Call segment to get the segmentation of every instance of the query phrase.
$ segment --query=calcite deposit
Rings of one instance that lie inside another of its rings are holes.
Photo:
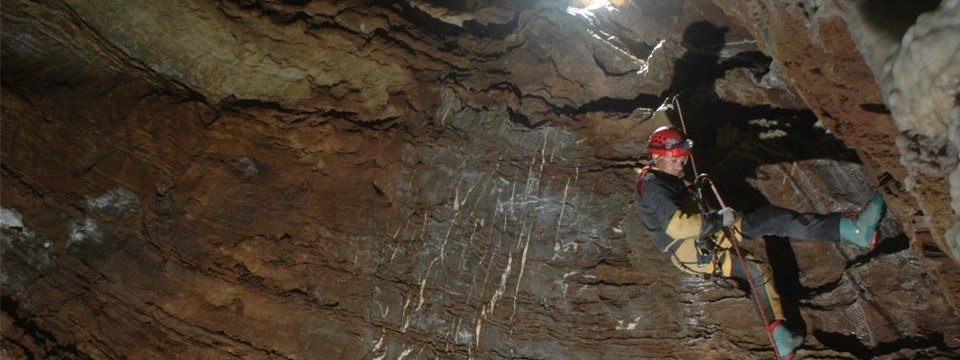
[[[744,247],[773,266],[789,318],[807,330],[798,358],[951,358],[960,353],[960,200],[958,78],[959,0],[890,3],[828,0],[670,1],[350,1],[204,0],[144,1],[7,0],[2,10],[2,126],[0,148],[0,289],[2,358],[263,358],[296,359],[575,358],[771,359],[774,354],[745,289],[734,283],[682,273],[651,245],[631,203],[636,169],[647,162],[645,137],[659,125],[685,125],[697,145],[696,168],[713,176],[729,203],[743,212],[768,203],[811,212],[853,211],[879,190],[889,204],[875,251],[810,239],[749,239]]]

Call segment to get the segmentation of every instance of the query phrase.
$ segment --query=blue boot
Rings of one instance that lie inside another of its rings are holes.
[[[877,193],[855,219],[845,218],[841,218],[839,225],[840,239],[861,247],[875,248],[878,233],[877,226],[882,217],[884,208],[884,201],[881,194]]]
[[[803,335],[792,332],[785,326],[782,320],[776,320],[767,326],[776,345],[776,350],[778,353],[778,358],[784,360],[792,360],[795,354],[796,349],[800,347],[804,341]]]

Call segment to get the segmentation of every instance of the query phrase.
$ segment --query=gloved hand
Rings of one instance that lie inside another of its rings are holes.
[[[736,213],[731,207],[725,207],[717,211],[717,215],[719,215],[720,221],[723,227],[732,226],[736,218]]]
[[[711,235],[722,228],[733,225],[736,219],[736,213],[732,208],[724,207],[722,209],[705,214],[700,236],[702,237]]]

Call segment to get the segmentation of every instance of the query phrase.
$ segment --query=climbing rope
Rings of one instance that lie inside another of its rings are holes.
[[[684,134],[690,134],[687,130],[681,108],[678,100],[679,94],[678,94],[673,97],[672,101],[676,107],[681,121],[682,129]],[[700,174],[697,168],[695,160],[695,156],[693,154],[692,149],[690,158],[691,164],[695,174]]]
[[[774,355],[777,360],[781,360],[780,353],[771,331],[767,328],[768,324],[766,323],[768,316],[761,300],[759,290],[757,286],[754,282],[747,267],[746,257],[740,245],[740,241],[737,236],[738,232],[734,226],[725,226],[723,229],[723,234],[730,242],[736,256],[744,270],[744,275],[749,285],[751,292],[751,296],[753,300],[766,334],[774,350]],[[701,211],[705,210],[706,202],[702,196],[701,189],[704,184],[708,184],[721,209],[727,207],[726,203],[721,195],[714,182],[705,174],[700,174],[697,169],[693,154],[691,153],[690,160],[695,174],[697,174],[695,184],[698,197],[698,202],[702,202],[702,206]],[[684,134],[689,134],[687,129],[677,95],[671,101],[676,105]],[[714,261],[717,260],[715,256]]]
[[[768,315],[760,297],[760,290],[753,280],[747,267],[746,258],[740,245],[740,241],[737,236],[739,232],[734,226],[725,226],[723,232],[730,242],[737,258],[744,269],[744,273],[751,290],[751,295],[763,326],[773,348],[776,359],[780,360],[779,350],[773,337],[772,332],[767,329],[767,323]],[[726,204],[713,181],[704,175],[703,180],[708,183],[721,208],[725,208]]]

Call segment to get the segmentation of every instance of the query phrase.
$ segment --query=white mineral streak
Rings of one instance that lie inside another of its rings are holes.
[[[760,126],[758,127],[768,128],[781,125],[779,121],[778,120],[758,119],[748,120],[749,125]]]
[[[375,346],[372,352],[376,352],[380,350],[383,345],[385,335],[382,335],[379,339],[375,344]],[[380,355],[377,359],[382,359],[385,355],[385,353]]]
[[[517,301],[528,255],[534,225],[532,222],[527,230],[526,237],[521,257],[521,263],[516,282],[513,303],[513,310],[510,319],[511,323],[516,313],[517,305]],[[533,185],[532,180],[535,180],[537,189],[539,189],[542,181],[543,173],[544,168],[547,162],[547,150],[550,129],[548,127],[544,132],[544,136],[540,152],[540,164],[536,179],[530,179],[530,171],[528,174],[527,188],[525,194],[525,200],[530,197],[533,189]],[[523,238],[523,230],[526,226],[526,218],[525,216],[524,225],[521,229],[520,237],[518,237],[518,246],[519,240]],[[536,154],[531,160],[531,170],[533,165],[536,161]],[[507,271],[505,275],[509,272],[510,262],[508,261]],[[537,211],[537,208],[531,208],[530,213]],[[502,279],[501,286],[505,286],[505,279]],[[563,204],[561,202],[561,212]],[[510,259],[512,262],[512,253]]]
[[[482,321],[486,314],[485,309],[481,309],[481,313],[477,316],[476,320],[475,333],[475,337],[474,335],[475,342],[474,346],[478,348],[480,343],[482,326]]]
[[[475,247],[475,239],[477,234],[483,223],[483,219],[479,219],[474,221],[473,231],[468,239],[469,246],[463,246],[461,253],[460,260],[458,267],[458,275],[462,275],[467,265],[465,254],[468,247]]]
[[[112,208],[121,211],[126,211],[137,205],[139,200],[136,194],[126,189],[121,188],[117,188],[108,191],[102,195],[96,196],[89,196],[86,198],[88,207],[92,209],[103,210],[108,208]]]
[[[419,314],[425,301],[424,292],[427,285],[427,281],[430,276],[430,273],[433,267],[439,258],[435,258],[429,265],[423,276],[420,280],[420,284],[418,292],[418,299],[417,304],[414,310],[407,316],[401,331],[406,332],[412,319],[415,315]],[[408,304],[410,299],[408,297]]]
[[[512,253],[510,253],[507,264],[504,271],[501,275],[500,285],[499,286],[490,299],[488,307],[489,311],[487,312],[493,312],[498,301],[502,296],[505,290],[507,281],[510,273],[512,269],[512,264],[513,258]]]
[[[785,131],[778,129],[773,129],[775,130],[771,130],[763,132],[762,132],[758,135],[760,139],[766,140],[771,139],[786,137],[788,135]]]
[[[33,232],[26,228],[23,222],[23,219],[21,214],[15,210],[6,208],[0,207],[0,229],[9,230],[19,230],[23,237],[29,238],[33,236]],[[4,237],[4,246],[12,246],[8,239]],[[46,242],[44,247],[50,247],[48,246]]]
[[[408,310],[412,302],[413,296],[407,296],[405,302],[402,314],[404,318],[404,323],[401,330],[404,334],[407,330],[413,317],[417,310],[411,311],[408,315]],[[420,280],[420,287],[418,291],[418,302],[417,311],[422,304],[423,298],[423,291],[426,285],[426,277],[429,272],[429,267],[428,270]],[[425,235],[428,231],[428,217],[427,213],[424,213],[420,232],[418,236],[416,236],[418,240],[422,242]]]
[[[546,151],[548,144],[548,140],[550,129],[551,128],[547,128],[544,132],[544,137],[543,142],[540,153],[541,159],[538,177],[538,181],[542,179],[542,175],[544,167],[546,163]]]
[[[409,325],[410,320],[410,316],[407,315],[407,310],[409,307],[411,303],[412,297],[408,296],[405,301],[403,310],[402,315],[405,319],[402,328],[401,333],[405,333]]]
[[[570,276],[576,274],[576,271],[572,271],[563,275],[563,281],[562,279],[563,286],[563,290],[562,292],[565,297],[568,286],[566,279]]]
[[[634,330],[637,326],[639,323],[640,318],[641,320],[642,315],[638,315],[638,316],[634,318],[631,322],[627,323],[626,321],[622,320],[618,320],[618,325],[614,328],[617,330]]]
[[[514,319],[518,311],[518,300],[528,261],[531,256],[531,245],[534,245],[541,207],[552,205],[555,201],[546,202],[541,187],[547,165],[557,156],[556,152],[565,138],[556,129],[544,128],[538,146],[528,160],[525,180],[514,174],[513,181],[506,180],[499,172],[502,163],[498,162],[492,171],[481,174],[479,178],[460,170],[461,176],[449,186],[452,203],[447,204],[450,214],[448,225],[430,255],[432,260],[426,270],[414,283],[420,285],[409,293],[403,308],[403,333],[413,324],[425,324],[427,288],[447,266],[447,250],[460,252],[459,256],[450,255],[461,262],[455,265],[459,271],[452,273],[461,279],[467,273],[470,278],[458,283],[469,284],[469,288],[461,293],[452,288],[445,290],[447,294],[459,296],[466,294],[465,302],[468,307],[479,299],[479,312],[473,316],[462,316],[444,326],[441,335],[454,343],[469,344],[468,353],[480,346],[484,324],[496,311],[508,290],[509,282],[515,280],[510,321]],[[558,220],[556,238],[568,212],[564,210],[576,180],[567,178],[560,212],[565,213]],[[468,263],[470,249],[484,249],[482,256],[475,266]],[[423,230],[419,238],[423,241],[427,236],[428,217],[424,215]],[[394,232],[395,240],[406,230],[404,225]],[[491,204],[493,208],[484,208],[482,201]],[[515,265],[518,271],[515,279],[512,278]],[[500,271],[500,280],[496,280],[496,271]],[[580,177],[578,164],[576,178]],[[474,326],[466,325],[475,320]],[[455,242],[462,238],[464,243]],[[461,168],[467,168],[465,161]]]
[[[493,312],[498,301],[502,296],[505,290],[508,277],[509,279],[509,274],[512,268],[512,252],[509,255],[507,264],[504,271],[501,275],[501,279],[500,284],[491,297],[488,304],[482,307],[480,315],[477,318],[477,322],[475,330],[475,339],[476,341],[475,346],[479,347],[480,339],[480,334],[482,327],[482,322],[486,315]]]
[[[455,227],[460,213],[459,204],[460,202],[458,198],[459,194],[459,188],[462,180],[462,176],[461,179],[457,184],[455,190],[454,188],[455,195],[453,207],[453,216],[451,220],[451,223],[442,241],[440,249],[440,253],[437,259],[444,260],[445,258],[445,254],[446,246],[448,242],[449,238]]]
[[[81,223],[77,222],[73,223],[71,233],[67,242],[68,247],[71,244],[89,239],[99,242],[101,240],[102,236],[96,221],[91,218],[87,218]]]
[[[24,227],[21,214],[19,214],[16,210],[0,207],[0,228],[5,229],[23,229]]]
[[[413,350],[413,348],[411,348],[403,350],[397,359],[400,360],[401,360],[408,356]]]
[[[557,224],[557,228],[555,234],[555,242],[554,253],[559,252],[562,246],[562,241],[560,237],[560,233],[563,217],[564,212],[566,205],[570,184],[570,180],[568,177],[566,184],[564,188],[563,198],[560,207],[560,212],[558,218]]]
[[[515,290],[513,305],[513,311],[510,319],[512,320],[516,313],[517,303],[517,299],[519,296],[519,290],[525,267],[531,236],[532,231],[527,233],[526,242],[523,251],[521,261],[521,266],[518,275]]]

